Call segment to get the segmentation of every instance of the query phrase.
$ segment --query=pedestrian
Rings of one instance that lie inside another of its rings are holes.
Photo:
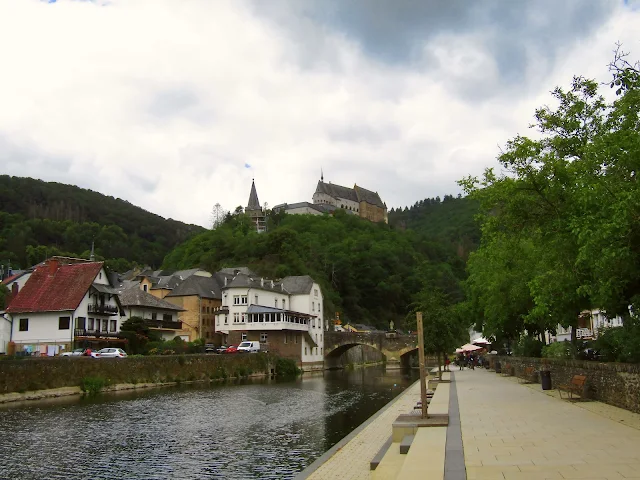
[[[445,360],[445,371],[450,371],[449,368],[449,366],[451,362],[449,357],[447,356]]]

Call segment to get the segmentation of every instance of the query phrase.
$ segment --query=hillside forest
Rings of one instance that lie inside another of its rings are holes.
[[[107,265],[118,271],[127,271],[133,264],[159,266],[167,252],[204,228],[161,217],[133,205],[126,201],[74,186],[32,179],[0,175],[0,263],[6,266],[10,262],[14,269],[27,268],[53,255],[61,255],[83,258],[89,258],[92,242],[95,242],[96,258],[107,260]]]

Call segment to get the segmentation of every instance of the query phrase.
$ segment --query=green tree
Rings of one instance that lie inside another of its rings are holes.
[[[145,353],[147,343],[151,341],[158,341],[159,337],[155,332],[151,331],[148,325],[142,317],[133,316],[123,322],[120,328],[120,337],[127,339],[127,349],[130,354],[140,354]]]

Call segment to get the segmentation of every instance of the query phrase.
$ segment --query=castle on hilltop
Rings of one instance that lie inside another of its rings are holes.
[[[381,199],[378,193],[362,188],[356,184],[351,188],[325,182],[322,174],[312,198],[313,203],[303,202],[276,205],[273,209],[277,212],[283,210],[289,214],[313,214],[318,215],[332,212],[339,209],[373,222],[388,222],[387,206]]]

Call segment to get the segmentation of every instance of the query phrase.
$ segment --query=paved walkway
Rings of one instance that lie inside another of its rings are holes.
[[[411,386],[389,407],[385,410],[374,420],[368,424],[344,446],[338,450],[316,470],[307,477],[310,480],[363,479],[371,479],[370,462],[391,435],[392,429],[392,424],[401,413],[407,413],[412,411],[413,407],[420,398],[420,383],[416,382]]]
[[[620,417],[638,417],[634,414],[620,415],[615,407],[609,407],[598,402],[568,402],[543,393],[538,386],[525,386],[510,378],[502,377],[493,372],[478,369],[471,371],[456,372],[456,379],[467,479],[530,479],[534,480],[555,479],[611,479],[640,478],[640,430],[626,425]]]

